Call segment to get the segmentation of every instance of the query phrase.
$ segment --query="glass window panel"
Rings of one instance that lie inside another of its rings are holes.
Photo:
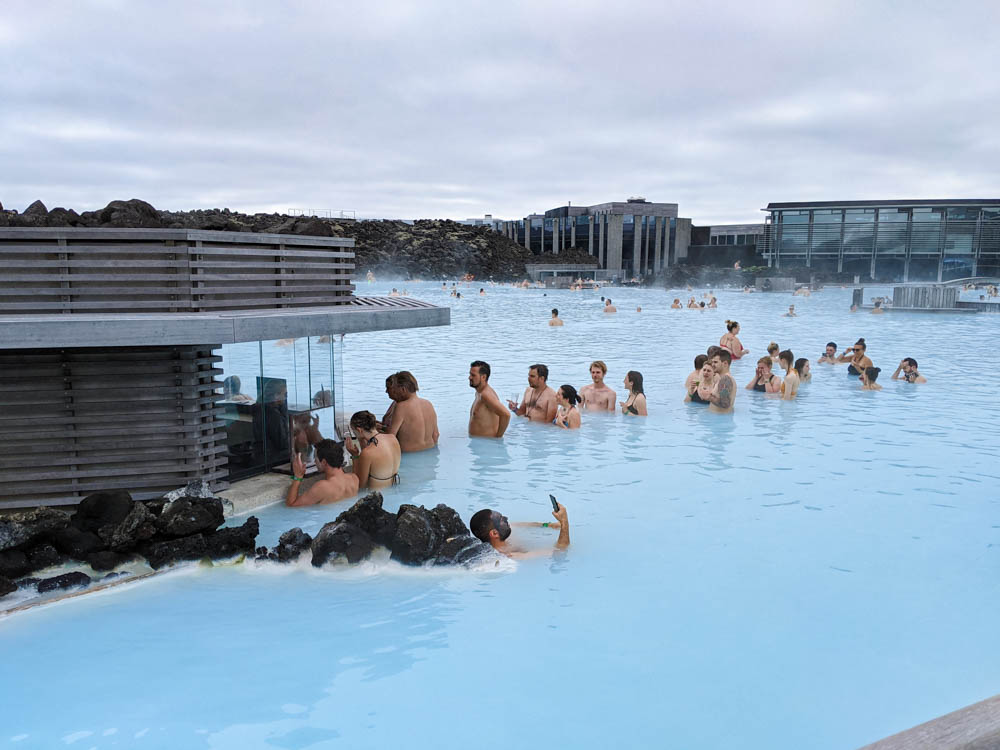
[[[834,223],[838,224],[842,222],[843,216],[841,210],[835,211],[815,211],[813,218],[814,223],[830,224]]]
[[[959,220],[974,221],[978,219],[979,211],[979,207],[951,207],[947,209],[947,215],[949,220],[955,219]]]
[[[801,214],[797,212],[793,213],[784,212],[782,215],[782,223],[789,224],[807,224],[809,220],[808,212]]]
[[[263,440],[257,428],[259,420],[259,389],[261,370],[260,343],[256,341],[222,345],[223,387],[219,404],[222,408],[227,433],[226,442],[226,453],[230,478],[237,479],[265,470]]]
[[[906,222],[908,219],[908,213],[904,210],[892,209],[880,209],[878,213],[878,219],[880,223],[887,222]]]

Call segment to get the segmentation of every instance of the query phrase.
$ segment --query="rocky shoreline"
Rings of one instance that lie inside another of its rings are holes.
[[[21,213],[0,210],[0,227],[74,227],[177,228],[239,232],[272,233],[351,238],[355,239],[356,267],[359,276],[371,270],[378,275],[407,279],[449,279],[471,274],[477,279],[520,280],[526,277],[525,263],[595,263],[591,256],[575,248],[565,251],[558,256],[549,254],[538,256],[488,227],[463,225],[450,220],[420,220],[411,225],[400,221],[363,221],[296,216],[274,213],[245,214],[224,209],[212,209],[177,212],[158,210],[144,200],[113,201],[101,210],[81,212],[60,207],[49,210],[41,201],[35,201]]]

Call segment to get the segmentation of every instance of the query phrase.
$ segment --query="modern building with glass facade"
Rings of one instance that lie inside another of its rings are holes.
[[[820,271],[853,273],[861,278],[887,282],[939,281],[1000,274],[1000,199],[942,199],[931,200],[842,201],[770,203],[765,210],[768,214],[763,252],[769,264],[777,267],[804,266]]]
[[[621,278],[627,278],[657,274],[662,268],[686,260],[691,231],[691,220],[678,217],[678,205],[673,203],[654,203],[641,198],[631,198],[626,201],[584,206],[567,205],[552,209],[542,214],[533,214],[519,220],[502,222],[498,231],[536,254],[549,253],[557,254],[562,250],[576,247],[595,257],[600,267]]]

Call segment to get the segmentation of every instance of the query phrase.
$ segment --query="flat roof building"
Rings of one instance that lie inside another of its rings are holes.
[[[905,200],[826,201],[769,203],[764,211],[768,212],[764,256],[774,266],[804,266],[824,271],[852,273],[862,278],[885,282],[940,281],[1000,273],[1000,199],[920,199]]]
[[[663,268],[686,259],[691,230],[691,219],[679,218],[677,203],[654,203],[641,198],[631,198],[625,201],[610,202],[588,206],[567,205],[548,210],[543,214],[531,214],[523,219],[503,222],[498,231],[536,254],[549,253],[557,254],[564,249],[577,248],[594,257],[599,266],[620,279],[656,274]]]

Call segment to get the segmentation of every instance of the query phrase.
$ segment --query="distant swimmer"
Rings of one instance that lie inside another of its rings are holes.
[[[389,296],[393,297],[397,297],[401,295],[397,289],[398,288],[392,288],[391,292]]]
[[[361,488],[380,489],[390,487],[399,483],[399,469],[401,458],[400,444],[394,435],[386,433],[379,434],[375,415],[368,411],[359,411],[352,415],[349,425],[357,438],[357,445],[349,438],[345,440],[346,449],[354,456],[353,469]]]
[[[297,507],[336,502],[355,496],[359,489],[358,476],[343,471],[344,453],[341,445],[330,439],[324,439],[315,444],[315,466],[323,474],[322,478],[314,482],[304,493],[300,493],[306,470],[301,454],[296,454],[292,462],[292,480],[287,492],[285,505]]]
[[[371,270],[368,270],[366,277],[368,283],[373,283],[375,280],[375,276]]]
[[[387,415],[390,419],[383,419],[383,431],[397,437],[402,452],[416,452],[429,449],[437,445],[439,435],[436,412],[431,402],[417,395],[419,388],[415,378],[409,371],[400,371],[387,379],[386,391],[394,402]]]
[[[917,370],[917,361],[911,357],[907,357],[902,360],[891,377],[894,380],[903,380],[908,383],[917,384],[924,384],[928,380]]]
[[[825,351],[817,361],[817,364],[836,364],[840,363],[837,353],[837,347],[836,343],[831,341],[825,346]]]
[[[884,314],[885,312],[882,306],[882,299],[875,299],[874,306],[870,314]]]
[[[508,541],[511,535],[512,525],[504,515],[491,509],[483,509],[474,514],[470,520],[469,527],[473,535],[483,542],[492,546],[497,552],[512,558],[523,559],[538,556],[551,553],[547,550],[530,550],[518,543]],[[555,546],[556,549],[564,549],[570,545],[569,523],[566,507],[556,502],[557,509],[551,512],[557,522],[530,522],[514,523],[513,526],[524,527],[558,529],[559,533]]]
[[[710,361],[717,376],[716,386],[710,397],[709,411],[716,413],[732,413],[736,395],[736,385],[732,376],[729,372],[732,358],[731,353],[724,349],[715,354]]]
[[[566,384],[559,387],[556,391],[557,413],[553,423],[564,429],[578,429],[581,425],[581,415],[575,404],[580,403],[580,398],[575,388],[571,385]]]
[[[690,297],[686,307],[689,309],[694,309],[698,308],[698,305],[696,301],[695,297]]]
[[[750,350],[744,348],[738,336],[740,329],[739,322],[726,320],[727,333],[720,338],[719,345],[729,353],[732,359],[739,359],[749,354]]]
[[[629,371],[624,378],[624,384],[629,393],[627,399],[619,404],[624,415],[641,416],[648,416],[647,406],[643,386],[643,376],[637,371]]]
[[[862,384],[861,389],[864,390],[875,391],[882,390],[882,386],[877,383],[876,381],[881,369],[872,365],[866,368],[865,368],[860,377]]]
[[[563,326],[564,324],[563,320],[559,318],[558,309],[554,308],[551,311],[551,317],[547,324],[550,326]]]
[[[778,344],[772,341],[767,345],[767,354],[771,357],[773,366],[777,367],[780,366],[779,356],[780,348]]]
[[[696,359],[696,364],[700,359],[701,365],[696,378],[688,385],[684,401],[704,405],[710,404],[711,395],[715,388],[717,380],[717,376],[706,355],[699,355]]]
[[[486,293],[484,288],[480,288],[479,293],[480,296],[486,296]]]
[[[679,298],[674,298],[673,302],[671,305],[671,309],[683,309],[683,306],[680,301]]]
[[[477,391],[470,411],[469,432],[470,436],[498,438],[502,437],[510,421],[510,413],[503,406],[495,391],[488,383],[491,372],[489,364],[478,360],[471,363],[469,375],[469,385]]]
[[[586,410],[615,412],[617,395],[615,391],[604,383],[604,378],[607,372],[607,365],[602,361],[598,360],[591,363],[590,374],[593,382],[580,389],[580,394],[583,406]]]
[[[782,317],[797,317],[795,310],[795,305],[793,304],[789,306],[789,307],[787,312]]]
[[[642,311],[642,310],[641,306],[637,306],[636,311],[637,313],[641,313]]]
[[[518,416],[525,416],[531,421],[550,423],[554,420],[557,409],[555,394],[552,388],[547,385],[548,369],[545,364],[536,364],[529,367],[528,380],[529,386],[523,394],[521,405],[511,400],[508,401],[508,408]]]
[[[786,374],[781,386],[782,399],[787,400],[793,400],[797,395],[799,387],[801,382],[798,373],[794,368],[795,359],[793,353],[789,350],[782,350],[779,355],[779,360],[781,365],[785,370]]]
[[[717,298],[714,296],[712,296],[709,302],[708,307],[710,309],[717,309]]]
[[[603,313],[616,313],[617,311],[616,307],[612,303],[611,299],[607,298],[605,301],[605,305],[603,309]]]
[[[773,364],[770,357],[766,356],[759,359],[757,365],[754,378],[747,384],[746,389],[765,393],[778,393],[781,389],[781,378],[773,373]]]

